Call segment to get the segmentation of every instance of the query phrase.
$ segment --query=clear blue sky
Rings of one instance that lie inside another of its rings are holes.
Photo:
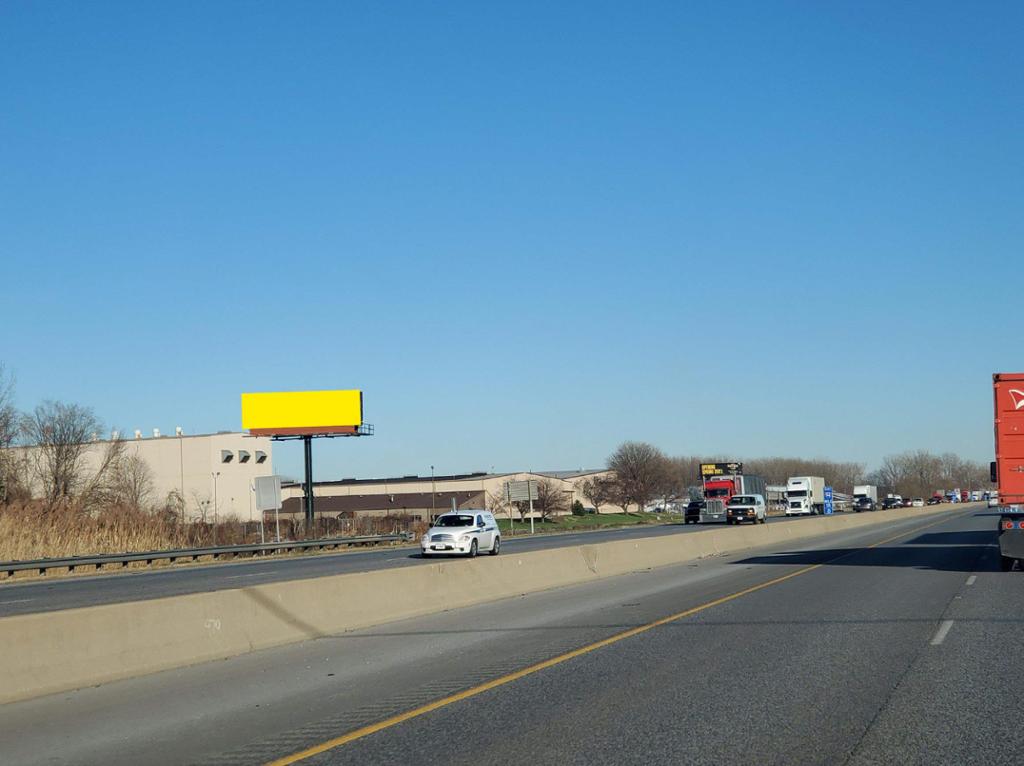
[[[361,387],[376,437],[317,445],[318,478],[519,468],[548,469],[599,465],[624,438],[652,441],[670,453],[791,454],[877,462],[885,454],[921,447],[987,461],[992,453],[990,373],[1024,368],[1019,265],[1024,219],[1023,5],[1016,3],[652,3],[11,2],[0,4],[0,255],[3,278],[0,359],[16,373],[21,408],[50,397],[93,406],[104,422],[126,429],[238,430],[241,391]],[[276,467],[294,475],[302,469],[299,447],[279,445]]]

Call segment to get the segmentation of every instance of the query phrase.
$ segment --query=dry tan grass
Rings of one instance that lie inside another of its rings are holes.
[[[166,517],[123,508],[114,508],[95,513],[85,513],[71,505],[47,509],[37,503],[0,507],[0,561],[20,560],[104,553],[153,550],[179,547],[185,544],[188,537],[187,528],[171,523]]]
[[[106,508],[96,512],[86,512],[72,504],[48,509],[38,502],[0,506],[0,561],[26,560],[106,553],[121,553],[261,542],[258,525],[232,521],[221,522],[216,526],[199,522],[183,524],[172,514],[142,511],[123,507]],[[321,519],[308,536],[300,526],[294,529],[290,523],[282,523],[282,536],[289,539],[359,535],[386,534],[407,531],[422,533],[425,525],[408,516],[348,518],[344,519]],[[271,541],[272,525],[267,524],[267,541]]]

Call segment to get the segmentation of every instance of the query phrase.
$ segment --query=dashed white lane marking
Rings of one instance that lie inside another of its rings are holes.
[[[974,584],[975,583],[977,578],[976,575],[972,575],[966,580],[966,585],[970,586]]]
[[[0,601],[0,605],[5,605],[22,603],[26,603],[31,601],[34,599],[18,599],[14,600]]]
[[[269,572],[263,572],[259,573],[254,573],[239,575],[229,576],[224,579],[235,579],[248,578],[253,577],[266,576],[270,574]]]
[[[937,632],[931,641],[931,645],[936,646],[941,645],[945,639],[954,622],[953,620],[945,620],[941,623]]]

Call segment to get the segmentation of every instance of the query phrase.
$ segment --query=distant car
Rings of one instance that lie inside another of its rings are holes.
[[[911,502],[911,507],[923,508],[925,505],[925,501],[921,498],[913,498]]]
[[[436,518],[421,539],[420,546],[422,556],[442,554],[458,554],[474,557],[479,553],[485,551],[497,556],[500,548],[500,533],[495,519],[492,513],[482,510],[467,510],[465,511],[444,513]]]
[[[903,498],[902,501],[902,507],[911,507],[913,502],[911,498]]]
[[[766,523],[766,504],[763,496],[759,494],[735,495],[729,499],[727,506],[727,524],[737,524],[748,521],[755,524]]]
[[[897,508],[902,507],[902,500],[898,498],[885,498],[881,507],[885,510]]]
[[[597,511],[596,507],[585,507],[583,508],[584,514],[597,514],[598,511]]]
[[[692,501],[686,506],[684,520],[685,524],[695,523],[699,523],[701,513],[705,508],[707,504],[703,501]]]
[[[875,511],[877,507],[875,501],[868,497],[865,496],[856,498],[853,504],[853,510],[856,512]]]
[[[991,495],[987,502],[988,507],[999,507],[999,500],[998,495]]]
[[[931,506],[932,505],[937,505],[943,502],[942,498],[933,496],[927,500],[927,505]]]

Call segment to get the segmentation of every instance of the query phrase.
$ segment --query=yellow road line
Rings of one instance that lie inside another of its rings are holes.
[[[796,571],[625,631],[508,674],[352,731],[271,762],[266,766],[288,766],[447,706],[478,695],[495,688],[506,685],[522,678],[672,622],[679,620],[815,570],[830,563],[852,555],[858,551],[852,551],[825,562],[809,566]],[[949,520],[947,517],[885,539],[866,547],[875,548]]]

